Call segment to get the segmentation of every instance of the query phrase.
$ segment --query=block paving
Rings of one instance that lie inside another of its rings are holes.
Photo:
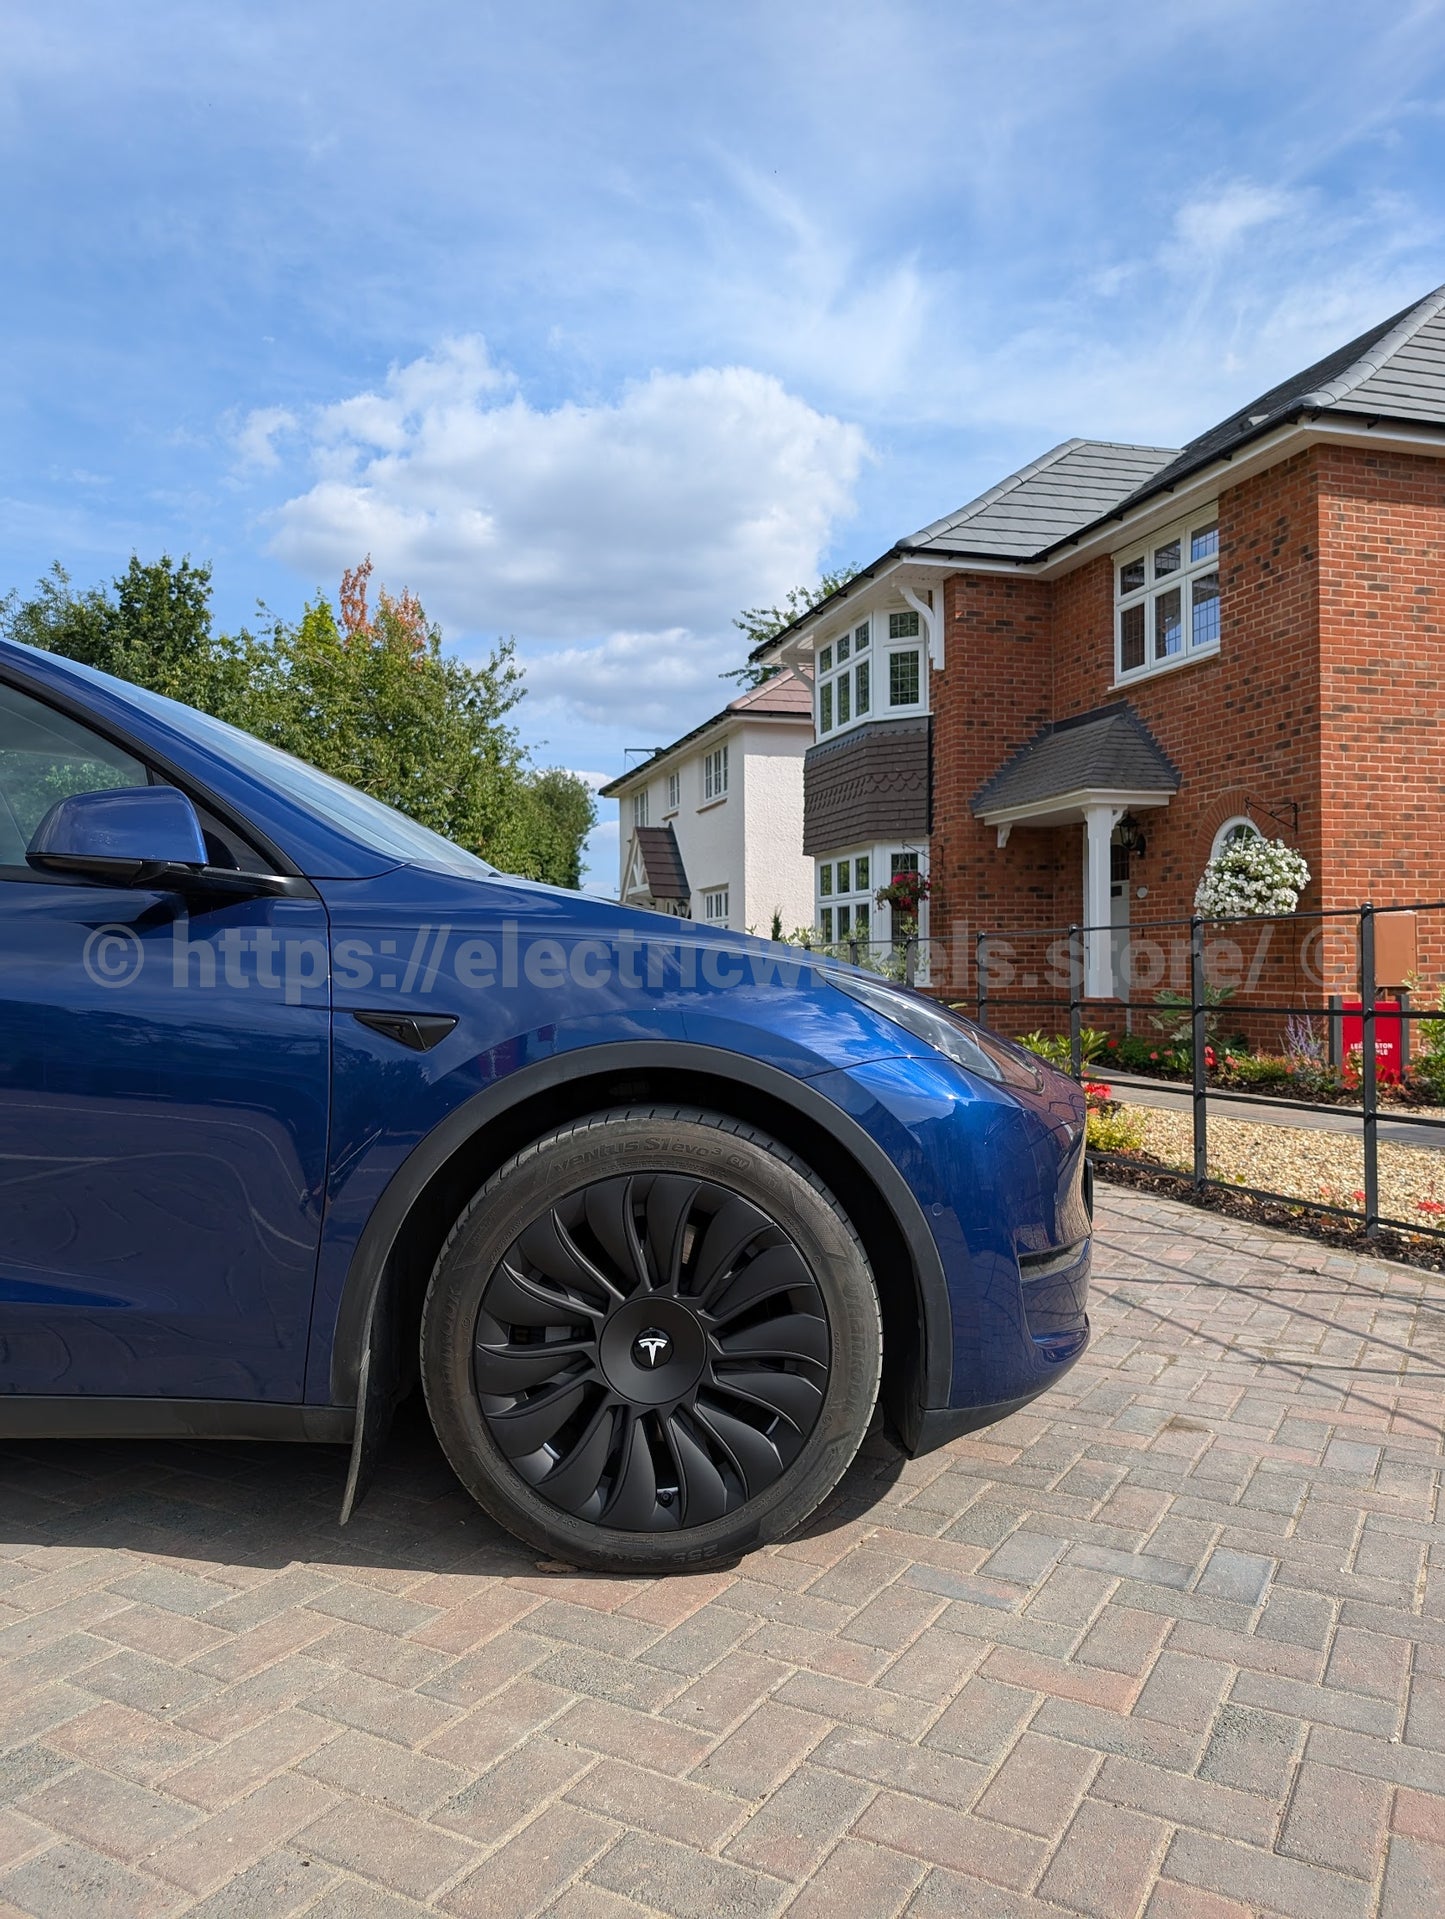
[[[1445,1572],[1436,1524],[1445,1401],[1445,1288],[1440,1281],[1118,1189],[1101,1189],[1092,1351],[1055,1393],[1000,1425],[909,1463],[878,1433],[808,1533],[714,1574],[654,1581],[581,1576],[515,1545],[462,1496],[418,1419],[403,1419],[378,1482],[345,1531],[334,1521],[346,1461],[333,1449],[58,1442],[0,1447],[0,1912],[40,1919],[283,1919],[671,1915],[671,1919],[1075,1915],[1159,1919],[1410,1919],[1445,1911]]]

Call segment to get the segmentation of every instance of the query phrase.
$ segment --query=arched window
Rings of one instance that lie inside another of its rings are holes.
[[[1260,830],[1248,816],[1236,816],[1223,823],[1215,834],[1211,850],[1211,859],[1217,858],[1231,844],[1243,840],[1262,837]]]

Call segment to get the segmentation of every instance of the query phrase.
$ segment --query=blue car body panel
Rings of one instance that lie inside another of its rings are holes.
[[[300,800],[212,722],[52,657],[0,643],[0,677],[102,730],[248,835],[294,883],[290,896],[198,903],[171,892],[0,875],[0,1170],[8,1197],[0,1244],[0,1395],[128,1396],[320,1406],[356,1403],[359,1343],[384,1276],[388,1232],[458,1138],[532,1089],[590,1075],[624,1087],[629,1063],[671,1062],[701,1083],[745,1082],[824,1128],[876,1185],[908,1248],[912,1271],[877,1274],[924,1318],[917,1400],[926,1413],[986,1414],[1033,1396],[1079,1355],[1087,1337],[1088,1216],[1083,1191],[1083,1109],[1078,1087],[1044,1070],[1035,1088],[978,1077],[830,984],[825,971],[794,950],[510,878],[398,858]],[[357,1015],[433,1018],[442,1037],[416,1048]],[[106,979],[103,940],[117,968],[141,955],[134,980]]]
[[[330,1069],[330,1012],[324,987],[291,1006],[271,994],[175,989],[175,899],[146,890],[10,881],[0,895],[0,1153],[5,1197],[0,1236],[0,1390],[11,1393],[164,1395],[293,1401],[302,1397],[326,1171]],[[325,937],[325,913],[317,900],[249,900],[210,916],[212,933],[269,924]],[[134,980],[100,984],[82,962],[87,941],[108,940],[117,966],[139,962]]]

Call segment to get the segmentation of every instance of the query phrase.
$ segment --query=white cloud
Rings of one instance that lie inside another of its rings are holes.
[[[294,413],[285,407],[272,406],[250,410],[233,437],[239,460],[242,465],[262,469],[276,469],[280,464],[280,456],[275,444],[276,438],[296,432],[298,422]]]
[[[697,724],[725,706],[736,689],[720,679],[720,672],[742,658],[746,644],[735,631],[728,640],[675,627],[660,631],[615,632],[596,642],[534,652],[523,649],[530,706],[567,710],[586,722],[629,729],[627,744],[656,746],[667,743],[678,731]]]
[[[772,376],[743,367],[710,367],[684,374],[654,372],[609,401],[534,408],[491,361],[482,340],[469,337],[392,371],[380,388],[317,410],[306,428],[316,483],[275,511],[272,550],[301,573],[325,580],[370,550],[380,578],[412,587],[447,628],[477,634],[514,632],[526,642],[580,643],[612,633],[614,651],[626,652],[629,634],[725,634],[731,613],[814,577],[835,525],[851,510],[854,484],[867,449],[860,429],[808,406]],[[651,681],[657,662],[642,646],[634,661]]]
[[[1257,228],[1303,213],[1304,195],[1241,180],[1232,182],[1186,201],[1176,212],[1174,224],[1177,242],[1183,251],[1179,263],[1182,268],[1203,254],[1211,264]]]

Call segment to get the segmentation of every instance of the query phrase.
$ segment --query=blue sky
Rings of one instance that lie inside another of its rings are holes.
[[[164,549],[212,561],[219,618],[239,624],[260,597],[285,614],[369,549],[381,581],[414,589],[463,653],[514,634],[531,689],[518,718],[540,761],[613,775],[627,746],[659,744],[719,707],[742,649],[730,617],[843,560],[866,560],[1071,433],[1171,444],[1445,279],[1445,24],[1440,7],[1197,0],[1184,4],[863,4],[416,0],[410,5],[10,3],[0,45],[0,180],[6,239],[0,434],[0,587],[27,587],[56,558],[87,585]],[[615,878],[615,819],[594,838],[594,874]]]

